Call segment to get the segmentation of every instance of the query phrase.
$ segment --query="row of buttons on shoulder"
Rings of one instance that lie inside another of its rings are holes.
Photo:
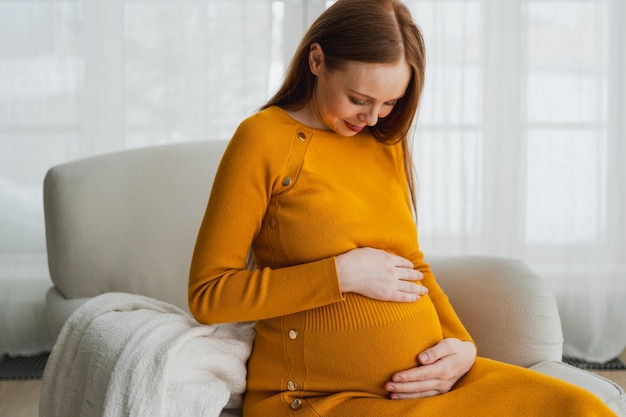
[[[282,182],[282,185],[286,187],[288,186],[292,183],[292,179],[289,177],[285,177]],[[303,132],[298,132],[298,138],[302,141],[306,141],[306,134]]]

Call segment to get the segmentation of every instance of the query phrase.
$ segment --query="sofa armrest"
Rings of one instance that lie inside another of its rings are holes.
[[[458,315],[476,342],[480,356],[526,367],[548,360],[560,361],[562,357],[563,338],[561,324],[556,302],[547,283],[523,262],[518,260],[486,256],[458,256],[456,257],[433,257],[428,260],[439,284],[447,294]]]
[[[90,298],[108,292],[123,292],[143,295],[169,302],[183,309],[187,308],[187,282],[191,257],[216,170],[226,145],[227,141],[206,141],[153,146],[99,155],[54,166],[47,173],[44,179],[44,207],[48,261],[51,279],[58,292],[66,299]]]
[[[55,341],[68,318],[72,315],[74,311],[91,299],[91,297],[86,297],[70,299],[66,299],[59,291],[56,287],[51,287],[46,294],[47,323],[50,335]]]

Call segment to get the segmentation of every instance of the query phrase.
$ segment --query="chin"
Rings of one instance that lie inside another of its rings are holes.
[[[335,132],[340,135],[346,137],[350,137],[355,136],[355,135],[360,132],[355,132],[349,129],[345,128],[343,129],[334,129]]]

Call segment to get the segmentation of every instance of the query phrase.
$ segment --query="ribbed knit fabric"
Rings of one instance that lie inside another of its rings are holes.
[[[232,138],[219,167],[193,255],[189,283],[189,310],[202,323],[256,320],[257,335],[248,368],[248,392],[244,405],[244,417],[316,416],[341,417],[386,416],[614,416],[595,396],[562,382],[531,371],[479,358],[470,372],[447,394],[423,400],[389,400],[383,386],[393,373],[416,366],[416,355],[447,337],[471,340],[435,279],[419,248],[417,232],[411,212],[401,146],[378,143],[366,129],[353,137],[343,137],[332,132],[308,128],[294,121],[282,110],[273,106],[244,120]],[[429,294],[412,303],[379,302],[359,295],[340,293],[334,257],[357,247],[373,247],[406,257],[425,275],[421,283],[429,289]],[[246,255],[251,245],[259,270],[246,271]]]
[[[346,294],[346,302],[330,304],[305,312],[304,331],[317,333],[338,332],[369,327],[374,327],[409,318],[417,317],[431,313],[425,310],[431,307],[431,303],[424,301],[420,303],[397,303],[381,302],[354,294]]]

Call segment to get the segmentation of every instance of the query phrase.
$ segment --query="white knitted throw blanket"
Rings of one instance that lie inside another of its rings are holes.
[[[254,329],[251,323],[204,326],[199,324],[187,313],[168,303],[142,296],[120,293],[108,293],[93,298],[74,312],[65,324],[50,355],[43,377],[40,396],[40,417],[115,417],[150,416],[222,417],[239,415],[246,384],[246,364],[254,337]]]

